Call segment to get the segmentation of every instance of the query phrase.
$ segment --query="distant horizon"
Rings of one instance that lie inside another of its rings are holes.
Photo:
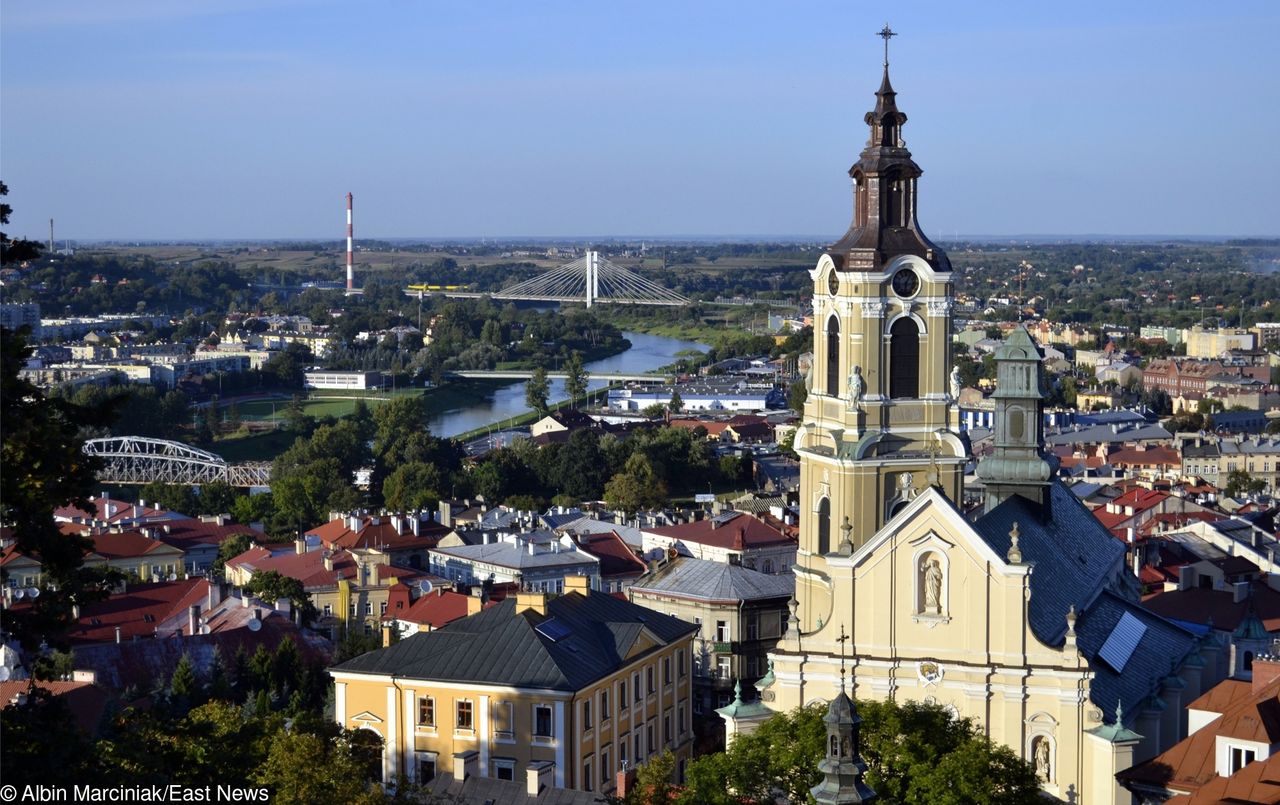
[[[58,0],[7,0],[0,32],[0,113],[4,120],[2,174],[14,212],[6,233],[44,242],[51,217],[56,241],[302,240],[345,236],[345,194],[355,194],[355,237],[448,239],[592,238],[563,232],[665,233],[653,238],[747,240],[818,231],[817,241],[838,238],[852,217],[849,166],[860,158],[886,55],[878,32],[887,21],[896,33],[887,58],[906,143],[921,169],[918,216],[925,233],[940,239],[1103,239],[1265,238],[1280,234],[1280,47],[1280,3],[1242,0],[1223,5],[1172,0],[1156,5],[1083,0],[1070,4],[960,4],[929,0],[882,9],[824,0],[795,5],[746,0],[585,4],[579,2],[373,3],[355,9],[340,0]]]
[[[460,245],[521,245],[525,244],[554,245],[631,245],[643,242],[648,246],[672,244],[769,244],[821,246],[834,242],[840,236],[794,235],[562,235],[460,236],[372,236],[355,238],[355,247],[358,252],[366,241],[419,245],[443,244]],[[946,237],[929,236],[937,244],[1017,242],[1032,245],[1054,245],[1058,243],[1207,243],[1225,243],[1229,241],[1280,241],[1280,234],[1264,235],[1087,234],[983,234]],[[55,246],[69,244],[84,247],[101,246],[204,245],[330,243],[340,246],[345,243],[345,238],[329,236],[292,236],[253,238],[219,237],[201,238],[56,238]]]

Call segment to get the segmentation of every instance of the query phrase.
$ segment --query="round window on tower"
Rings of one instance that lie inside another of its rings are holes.
[[[839,287],[839,276],[834,268],[828,273],[828,286],[829,292],[833,297],[838,293]]]
[[[908,268],[904,268],[895,273],[892,279],[892,290],[898,296],[904,298],[914,296],[919,289],[919,279],[916,273],[912,270]]]

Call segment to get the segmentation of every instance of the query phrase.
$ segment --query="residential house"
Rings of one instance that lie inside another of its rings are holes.
[[[421,570],[393,565],[388,554],[372,548],[346,550],[308,549],[304,541],[299,539],[293,552],[275,555],[265,548],[255,547],[226,562],[226,581],[242,587],[258,572],[272,571],[299,580],[318,614],[315,627],[334,636],[356,628],[369,635],[380,629],[382,616],[386,613],[390,588],[398,582],[414,581],[425,575]]]
[[[404,776],[410,783],[429,784],[448,774],[455,783],[471,777],[530,782],[534,794],[545,787],[607,794],[614,790],[617,768],[642,763],[663,750],[673,751],[681,774],[692,748],[692,643],[696,626],[591,589],[587,576],[570,576],[563,596],[523,592],[492,607],[432,631],[412,635],[391,646],[356,657],[330,669],[335,685],[335,720],[344,728],[372,730],[384,738],[382,777],[387,783]]]
[[[429,552],[444,537],[451,533],[451,529],[433,520],[430,513],[411,512],[387,514],[334,514],[329,522],[307,530],[303,538],[317,541],[326,548],[332,550],[374,549],[389,556],[391,564],[414,569],[424,569],[428,566]]]
[[[1225,802],[1280,803],[1280,768],[1273,760],[1280,743],[1280,659],[1265,655],[1254,658],[1251,680],[1225,679],[1186,705],[1184,714],[1176,701],[1166,705],[1166,712],[1173,711],[1173,718],[1184,719],[1190,735],[1156,756],[1116,775],[1118,780],[1144,802],[1220,803]]]
[[[591,589],[600,589],[600,559],[579,547],[570,537],[556,535],[548,530],[492,536],[485,534],[483,543],[474,545],[440,545],[431,552],[430,567],[433,574],[460,583],[470,585],[484,582],[521,584],[522,588],[550,592],[563,592],[567,576],[582,575],[589,578]]]
[[[766,574],[737,565],[682,556],[660,563],[632,585],[628,592],[631,601],[699,625],[694,641],[695,715],[729,704],[735,680],[747,686],[765,675],[768,654],[783,635],[788,618],[788,602],[794,595],[796,580],[792,574]]]
[[[701,520],[680,524],[642,529],[643,547],[646,554],[656,549],[674,549],[679,554],[727,564],[733,563],[768,574],[787,573],[795,561],[798,542],[760,520],[742,512],[729,511]]]

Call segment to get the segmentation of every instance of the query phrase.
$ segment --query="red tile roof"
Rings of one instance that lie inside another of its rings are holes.
[[[420,522],[418,534],[414,535],[410,523],[415,515],[406,515],[399,519],[398,530],[392,515],[372,516],[361,516],[358,529],[352,530],[346,518],[338,518],[307,531],[305,535],[318,537],[327,548],[336,549],[374,548],[387,551],[397,551],[434,548],[441,538],[450,533],[450,529],[435,522]]]
[[[67,634],[72,643],[114,642],[116,638],[115,628],[120,627],[122,640],[154,637],[157,625],[195,604],[202,603],[207,599],[210,583],[202,578],[134,585],[102,601],[94,602],[85,606],[77,623]]]
[[[1280,739],[1280,679],[1276,679],[1256,690],[1233,685],[1215,700],[1215,708],[1222,708],[1222,714],[1166,751],[1117,775],[1122,782],[1133,782],[1177,792],[1194,794],[1218,778],[1216,767],[1216,739],[1219,735],[1272,744]]]
[[[647,570],[647,566],[615,531],[609,531],[600,533],[583,535],[578,539],[578,544],[584,551],[597,557],[600,561],[600,574],[602,578],[615,578],[621,576],[640,576]]]
[[[0,682],[0,707],[7,708],[16,705],[14,701],[20,694],[27,694],[32,686],[47,691],[67,704],[78,728],[85,734],[92,735],[96,732],[108,700],[108,691],[88,681],[41,681],[23,680]]]
[[[89,498],[94,508],[93,513],[69,505],[56,508],[53,516],[57,519],[66,520],[97,521],[111,523],[134,519],[162,519],[174,517],[175,513],[165,510],[147,506],[140,507],[133,503],[103,496]]]
[[[1211,618],[1216,629],[1233,631],[1244,618],[1248,610],[1249,600],[1233,602],[1233,591],[1191,588],[1157,593],[1144,599],[1143,606],[1164,617],[1191,623],[1204,624]],[[1252,603],[1267,632],[1280,631],[1280,594],[1264,584],[1253,584]]]
[[[344,550],[331,551],[315,550],[300,554],[295,552],[272,555],[266,548],[254,547],[227,561],[228,566],[244,569],[251,573],[273,571],[302,582],[304,587],[310,589],[335,587],[339,579],[355,579],[357,572],[357,563],[351,552]],[[376,573],[379,580],[390,578],[413,579],[425,575],[427,571],[382,564],[378,564]],[[332,569],[326,569],[324,562],[326,555],[332,557]]]
[[[453,621],[467,616],[469,596],[441,588],[437,588],[430,593],[422,595],[404,610],[394,611],[393,602],[389,602],[388,611],[383,620],[394,619],[419,624],[429,625],[433,629],[437,629]],[[495,605],[497,601],[490,600],[484,608]]]
[[[153,532],[160,541],[186,551],[202,545],[219,545],[229,537],[239,534],[247,534],[255,538],[262,539],[265,535],[245,525],[234,523],[222,525],[191,518],[176,520],[171,520],[164,523],[146,527]]]
[[[1250,803],[1260,805],[1274,805],[1280,802],[1280,754],[1275,754],[1263,760],[1254,761],[1229,777],[1216,777],[1192,794],[1180,795],[1167,800],[1166,805],[1217,805],[1221,803]]]
[[[775,529],[748,514],[738,513],[734,517],[719,523],[713,518],[677,525],[645,529],[649,533],[687,542],[694,542],[710,546],[737,550],[777,546],[797,543]]]
[[[93,543],[93,552],[107,560],[136,558],[159,553],[171,554],[182,552],[157,539],[150,538],[137,531],[125,531],[117,533],[108,532],[95,534],[90,537]]]

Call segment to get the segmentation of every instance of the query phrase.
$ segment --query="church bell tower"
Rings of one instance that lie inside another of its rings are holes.
[[[801,537],[796,567],[799,632],[809,634],[832,622],[834,607],[825,556],[851,554],[927,486],[936,486],[958,503],[967,449],[959,434],[958,378],[952,378],[951,343],[953,283],[949,258],[921,232],[917,219],[917,188],[921,172],[902,138],[907,116],[899,110],[889,76],[886,42],[893,33],[885,26],[886,59],[874,109],[864,116],[869,138],[849,173],[853,187],[853,220],[845,235],[825,250],[810,274],[813,281],[814,356],[802,424],[794,442],[801,461]]]

